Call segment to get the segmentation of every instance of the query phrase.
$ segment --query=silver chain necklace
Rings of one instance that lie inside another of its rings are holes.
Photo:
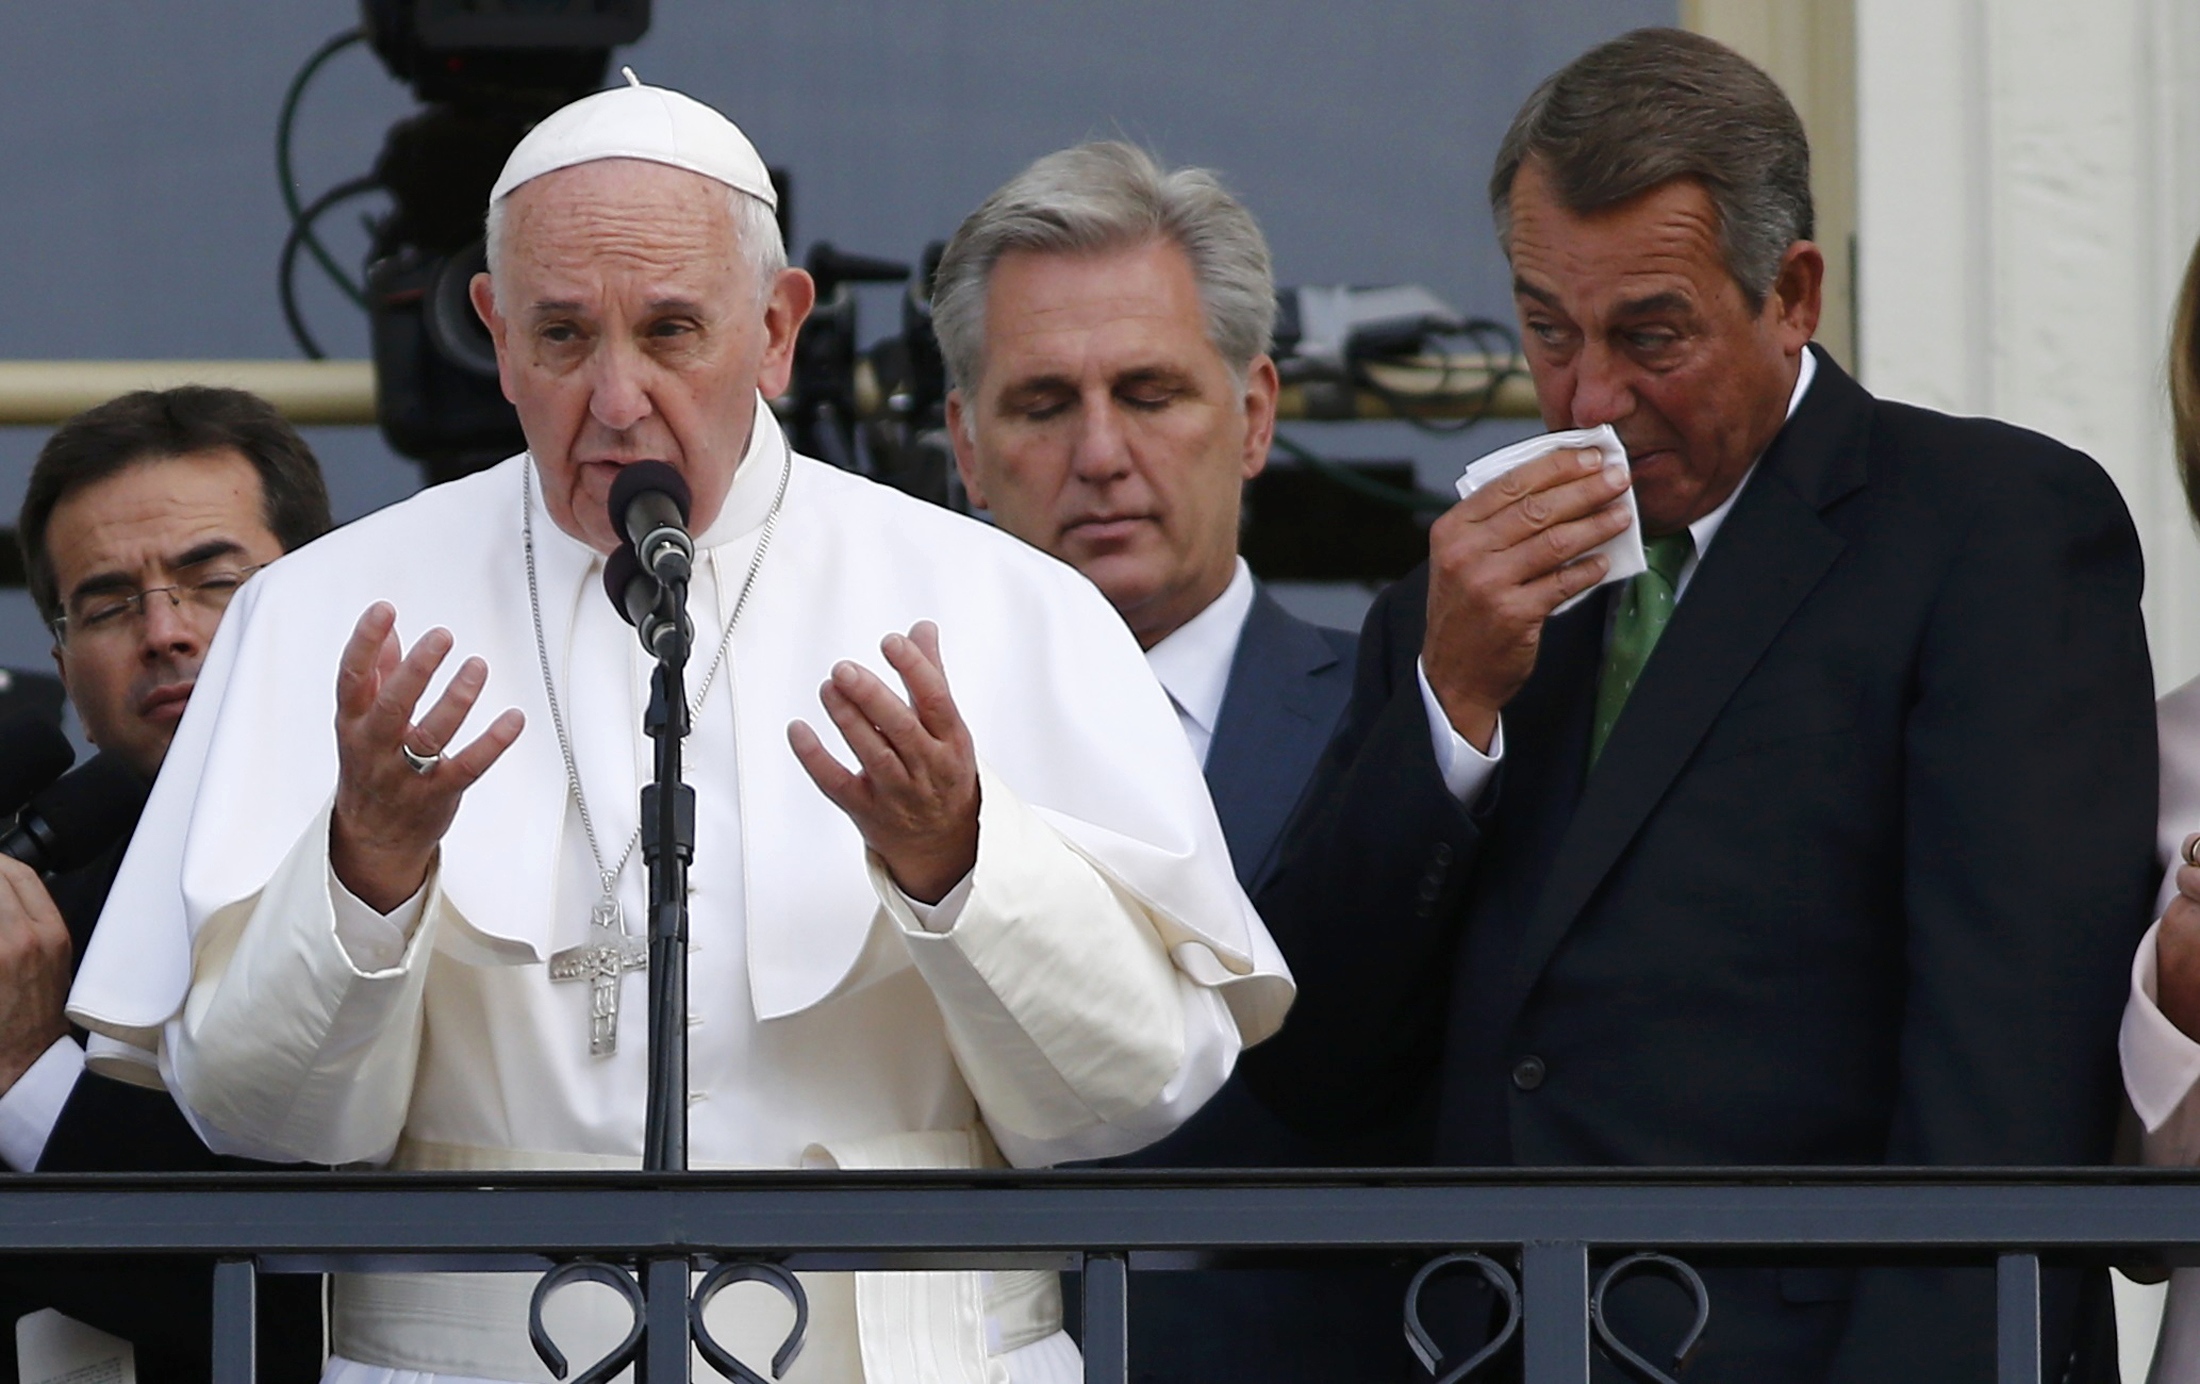
[[[523,542],[532,620],[540,671],[573,802],[577,808],[600,880],[600,895],[592,910],[588,942],[551,955],[549,966],[551,980],[588,980],[592,987],[590,1050],[595,1057],[615,1053],[619,1004],[619,978],[623,972],[647,969],[647,941],[627,933],[615,886],[641,839],[642,827],[638,823],[616,862],[607,866],[584,794],[548,657],[532,524],[532,459],[522,467]],[[772,540],[791,474],[791,456],[783,459],[782,472],[756,548],[710,664],[689,703],[690,721],[697,715],[729,651],[731,639]]]

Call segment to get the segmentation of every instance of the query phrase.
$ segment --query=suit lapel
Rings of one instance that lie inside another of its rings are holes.
[[[1259,587],[1239,639],[1205,767],[1205,776],[1240,881],[1250,886],[1263,869],[1284,823],[1328,738],[1329,725],[1321,717],[1311,678],[1338,662],[1338,655],[1314,627],[1292,617],[1263,589]]]
[[[1871,399],[1821,353],[1816,378],[1801,408],[1768,450],[1702,562],[1592,771],[1552,859],[1513,968],[1507,1013],[1516,1012],[1572,926],[1688,762],[1726,704],[1843,551],[1844,541],[1820,519],[1820,510],[1862,486]]]

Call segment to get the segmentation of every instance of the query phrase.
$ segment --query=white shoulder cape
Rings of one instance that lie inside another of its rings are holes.
[[[1209,796],[1170,707],[1123,622],[1079,573],[987,526],[806,458],[796,456],[778,532],[728,655],[736,709],[749,965],[756,1014],[765,1021],[813,1006],[851,976],[877,913],[856,828],[809,780],[785,742],[786,724],[803,718],[851,761],[816,696],[834,661],[852,658],[900,686],[878,652],[880,637],[926,618],[937,622],[950,684],[986,765],[1082,853],[1147,906],[1179,966],[1196,982],[1220,988],[1248,1045],[1274,1032],[1293,996],[1286,964],[1235,880]],[[438,624],[456,639],[446,673],[471,653],[488,661],[489,681],[461,741],[507,705],[521,708],[528,724],[515,746],[468,792],[442,847],[441,886],[466,925],[441,934],[443,951],[472,964],[539,962],[548,953],[555,857],[568,794],[533,644],[519,524],[523,454],[475,476],[432,489],[332,533],[270,566],[242,590],[225,618],[80,970],[69,1012],[85,1028],[147,1048],[182,1005],[191,980],[194,938],[215,911],[256,896],[335,789],[334,684],[338,657],[359,614],[376,599],[393,603],[407,644]],[[785,445],[763,409],[746,465],[776,465]]]

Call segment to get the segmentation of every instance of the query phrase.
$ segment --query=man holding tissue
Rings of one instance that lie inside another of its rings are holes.
[[[2114,1043],[2128,957],[2150,914],[2155,765],[2139,546],[2117,491],[2092,461],[2039,435],[1875,400],[1811,344],[1825,259],[1813,242],[1806,137],[1770,78],[1712,40],[1646,29],[1590,51],[1531,95],[1503,143],[1489,190],[1544,420],[1552,429],[1610,429],[1626,464],[1588,445],[1560,446],[1486,483],[1435,523],[1429,565],[1385,592],[1365,623],[1354,706],[1260,904],[1302,987],[1290,1025],[1243,1069],[1270,1104],[1308,1127],[1367,1124],[1435,1089],[1440,1165],[2079,1165],[2107,1158],[2116,1102]],[[1993,1270],[1709,1269],[1710,1327],[1687,1378],[1707,1381],[1984,1381],[1995,1377]],[[1616,1287],[1605,1305],[1619,1337],[1654,1355],[1682,1339],[1694,1307],[1677,1284],[1648,1275]],[[2079,1320],[2079,1279],[2050,1273],[2043,1308],[2047,1358],[2061,1362]],[[1619,583],[1600,549],[1638,516],[1647,569]]]

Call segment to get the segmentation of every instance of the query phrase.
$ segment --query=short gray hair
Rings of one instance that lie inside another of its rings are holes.
[[[1567,209],[1582,215],[1621,202],[1675,179],[1694,178],[1704,185],[1718,213],[1725,263],[1754,310],[1771,290],[1788,247],[1814,235],[1808,142],[1801,120],[1778,84],[1752,62],[1710,38],[1677,29],[1648,27],[1597,46],[1546,80],[1528,97],[1500,146],[1488,191],[1501,245],[1510,253],[1512,187],[1522,164],[1533,158]]]
[[[1165,173],[1148,153],[1128,143],[1103,140],[1045,155],[996,191],[962,223],[942,254],[932,285],[932,317],[952,386],[972,388],[982,373],[987,286],[995,265],[1009,251],[1086,254],[1165,239],[1184,250],[1198,284],[1209,338],[1236,380],[1242,382],[1254,359],[1269,349],[1277,309],[1269,249],[1256,221],[1208,169],[1184,168]]]
[[[756,277],[756,292],[760,303],[768,299],[774,282],[788,264],[784,241],[774,210],[761,199],[739,189],[720,185],[727,198],[737,244]],[[503,252],[506,206],[511,193],[490,203],[484,222],[484,249],[493,290]]]

